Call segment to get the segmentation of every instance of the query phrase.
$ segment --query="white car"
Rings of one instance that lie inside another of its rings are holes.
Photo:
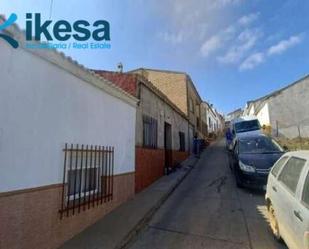
[[[309,151],[286,152],[275,164],[272,168],[268,178],[266,194],[266,201],[268,210],[270,225],[272,231],[276,239],[282,238],[290,249],[309,249]]]

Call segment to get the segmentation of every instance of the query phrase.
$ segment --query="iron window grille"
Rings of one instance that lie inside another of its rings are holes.
[[[157,120],[153,118],[146,115],[143,115],[143,145],[144,147],[157,148],[157,136],[158,130],[157,132],[158,126],[158,124]]]
[[[180,146],[179,151],[185,151],[185,133],[183,132],[179,132],[179,142]]]
[[[72,145],[65,144],[64,153],[63,181],[62,194],[62,202],[60,212],[61,219],[65,213],[68,217],[72,212],[73,216],[77,212],[83,211],[92,207],[100,205],[113,199],[113,183],[114,161],[114,147],[109,146],[77,145],[70,144]]]

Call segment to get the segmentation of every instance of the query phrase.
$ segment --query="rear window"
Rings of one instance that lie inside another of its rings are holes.
[[[303,188],[302,201],[309,209],[309,173],[308,173],[306,178],[305,183]]]
[[[242,153],[278,153],[283,152],[282,148],[275,142],[271,138],[264,136],[258,136],[260,137],[244,138],[239,140],[239,152]]]
[[[282,167],[285,163],[287,161],[288,157],[283,157],[281,158],[276,162],[271,171],[272,175],[273,174],[276,178],[278,174]]]
[[[238,133],[250,131],[259,130],[261,127],[259,122],[256,118],[256,120],[243,121],[241,122],[235,123],[235,132]]]
[[[302,170],[306,162],[306,160],[294,157],[291,157],[285,165],[282,170],[280,174],[278,179],[294,194],[295,194],[297,186],[300,176]]]

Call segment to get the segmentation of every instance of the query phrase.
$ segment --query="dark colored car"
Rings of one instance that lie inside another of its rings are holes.
[[[250,135],[237,139],[232,151],[230,152],[229,159],[230,166],[235,175],[237,186],[239,187],[260,188],[265,189],[267,182],[268,174],[271,168],[274,164],[281,156],[285,151],[271,138],[263,134],[258,135]]]

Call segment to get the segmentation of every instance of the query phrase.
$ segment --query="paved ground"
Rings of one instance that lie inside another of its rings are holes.
[[[173,173],[162,177],[150,186],[141,192],[137,194],[131,199],[115,209],[92,225],[63,244],[59,249],[108,249],[123,248],[140,231],[155,212],[174,190],[190,172],[190,171],[197,161],[195,157],[190,157],[182,163],[182,167]]]
[[[138,236],[136,240],[131,246],[132,249],[143,249],[141,248],[161,249],[168,248],[187,249],[191,248],[198,249],[202,248],[213,249],[240,249],[244,248],[257,249],[270,249],[285,248],[285,246],[275,241],[272,236],[268,228],[266,217],[266,208],[264,205],[264,194],[262,193],[237,189],[233,176],[228,166],[228,160],[227,153],[224,148],[224,143],[221,141],[214,144],[203,153],[199,162],[189,175],[158,211],[144,231]]]

